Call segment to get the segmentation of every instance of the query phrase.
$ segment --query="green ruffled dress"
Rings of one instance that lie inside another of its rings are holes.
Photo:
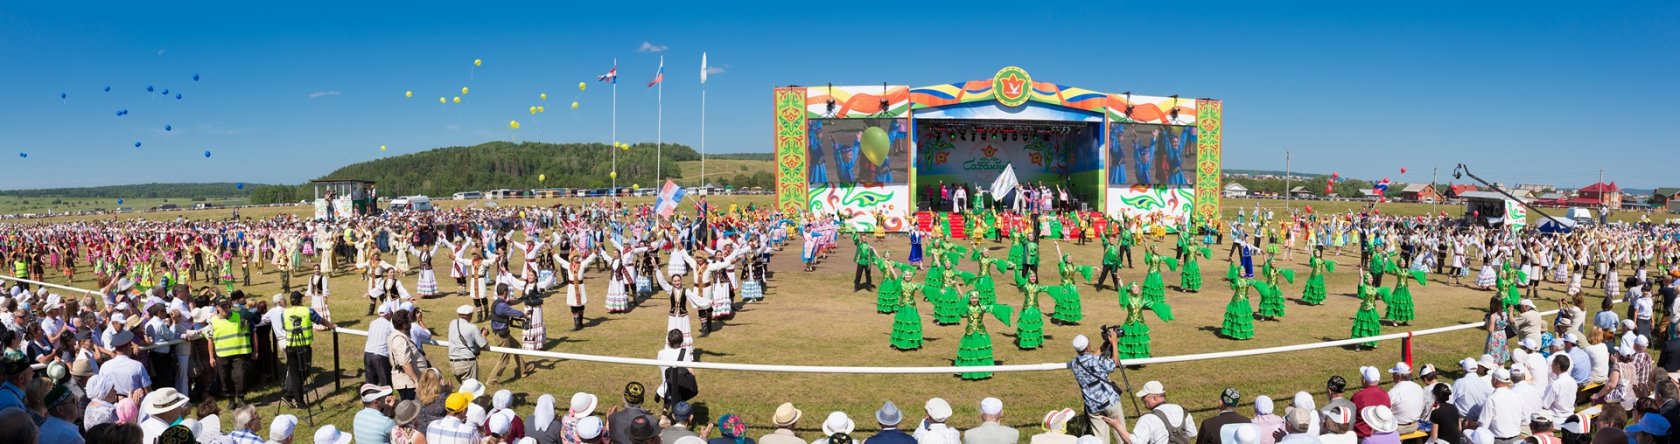
[[[966,314],[962,316],[967,322],[964,334],[961,338],[956,359],[954,364],[959,367],[980,366],[994,365],[992,341],[984,325],[984,317],[990,306],[973,304],[968,306]],[[969,380],[989,379],[993,375],[988,372],[967,372],[959,374],[962,379]]]
[[[890,344],[893,348],[905,351],[919,349],[923,343],[923,334],[921,320],[913,295],[915,291],[920,289],[921,285],[913,282],[905,282],[905,291],[898,302],[898,306],[893,321],[893,327],[890,338]]]
[[[1302,301],[1311,305],[1317,305],[1321,304],[1326,300],[1327,294],[1324,272],[1326,263],[1320,258],[1314,257],[1309,260],[1309,265],[1311,272],[1305,283],[1303,291]]]
[[[1235,284],[1235,293],[1227,306],[1219,333],[1226,337],[1239,340],[1245,340],[1253,338],[1254,334],[1253,315],[1253,309],[1250,304],[1248,293],[1251,288],[1250,282],[1246,279],[1239,278]]]
[[[1361,303],[1355,317],[1351,332],[1351,338],[1361,338],[1377,336],[1381,334],[1381,327],[1378,313],[1375,306],[1375,299],[1377,295],[1368,286],[1361,284],[1359,291],[1361,299]],[[1359,344],[1368,347],[1376,347],[1376,341]]]
[[[1017,333],[1016,344],[1019,349],[1026,350],[1042,347],[1044,337],[1043,332],[1044,316],[1038,305],[1038,295],[1044,292],[1043,288],[1035,284],[1028,284],[1023,286],[1024,298],[1023,308],[1019,315],[1016,326]]]

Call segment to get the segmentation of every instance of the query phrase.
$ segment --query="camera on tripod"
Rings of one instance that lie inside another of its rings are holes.
[[[1117,339],[1125,335],[1121,325],[1109,325],[1105,324],[1098,327],[1100,328],[1099,332],[1105,337]]]

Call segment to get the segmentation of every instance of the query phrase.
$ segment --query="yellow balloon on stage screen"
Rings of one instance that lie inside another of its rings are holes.
[[[520,123],[516,120],[511,120],[509,124],[510,129],[514,129],[515,130],[519,129],[520,125]]]
[[[467,87],[462,87],[461,90],[461,94],[463,95],[467,95],[469,92],[469,88]]]
[[[413,92],[411,91],[405,91],[405,97],[410,98],[412,98],[413,94]]]
[[[459,96],[457,96],[453,98],[453,103],[458,104],[459,104],[461,100]]]
[[[579,91],[585,91],[587,86],[586,82],[579,82],[578,87]]]
[[[482,59],[475,59],[473,63],[475,67],[482,66]]]
[[[579,102],[573,101],[571,104],[571,108],[575,110],[576,108],[577,110],[579,106]]]
[[[540,93],[539,96],[540,100],[546,100],[547,96],[547,94],[545,93]]]

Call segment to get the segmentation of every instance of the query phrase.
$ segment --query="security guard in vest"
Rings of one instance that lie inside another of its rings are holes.
[[[217,317],[210,322],[210,338],[213,350],[209,363],[217,372],[223,390],[228,397],[230,410],[242,404],[245,391],[245,381],[253,353],[251,319],[243,310],[236,310],[227,299],[220,299],[215,303]]]
[[[304,295],[300,292],[294,291],[289,294],[290,306],[284,309],[280,326],[286,338],[286,372],[285,389],[282,395],[282,402],[295,408],[304,408],[304,391],[309,371],[312,367],[312,347],[315,325],[321,325],[331,329],[337,326],[325,319],[304,303]]]

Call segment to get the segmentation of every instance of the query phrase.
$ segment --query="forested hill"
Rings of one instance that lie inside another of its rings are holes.
[[[39,197],[93,198],[188,198],[186,197],[219,199],[226,198],[244,198],[261,185],[251,184],[221,183],[150,183],[142,184],[71,188],[54,188],[11,190],[0,190],[0,196]]]
[[[625,187],[636,184],[652,188],[656,171],[656,148],[654,144],[634,144],[627,150],[613,150],[608,144],[569,144],[490,142],[474,146],[447,147],[348,165],[327,174],[322,178],[370,180],[376,182],[381,194],[388,196],[419,194],[442,196],[465,190],[489,190],[503,188],[523,189],[553,187],[583,188],[608,186],[612,183],[613,151],[617,151],[618,185]],[[663,148],[663,174],[670,177],[683,176],[677,162],[700,159],[698,153],[689,146],[666,143]]]

